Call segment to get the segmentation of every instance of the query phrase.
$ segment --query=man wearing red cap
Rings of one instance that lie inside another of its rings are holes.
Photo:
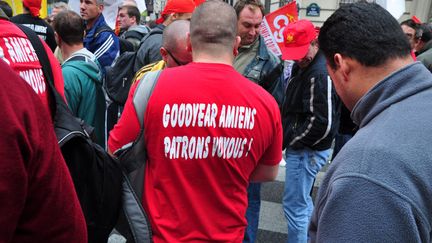
[[[31,29],[37,33],[41,39],[45,41],[53,52],[56,49],[57,45],[55,40],[53,28],[49,24],[39,17],[39,12],[41,8],[41,0],[23,0],[23,14],[20,14],[13,17],[10,20],[15,23],[21,24]]]
[[[285,44],[287,51],[282,54],[282,60],[294,60],[291,77],[288,83],[285,99],[282,109],[282,115],[284,130],[284,141],[286,168],[285,186],[283,200],[283,207],[288,223],[288,242],[307,242],[307,229],[313,208],[313,204],[310,194],[315,177],[331,156],[332,151],[331,146],[339,125],[339,116],[340,104],[327,71],[324,55],[320,52],[317,42],[317,33],[312,23],[307,20],[298,20],[300,21],[288,24],[283,33]]]
[[[142,41],[136,56],[134,72],[138,71],[142,67],[151,63],[162,60],[162,57],[160,53],[160,49],[162,44],[162,35],[164,28],[174,21],[179,20],[190,20],[190,19],[195,8],[195,4],[193,0],[168,0],[168,1],[164,9],[161,13],[161,17],[156,20],[157,25]]]

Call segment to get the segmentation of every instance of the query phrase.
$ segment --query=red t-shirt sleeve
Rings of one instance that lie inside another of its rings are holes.
[[[270,140],[271,142],[261,158],[258,163],[261,163],[267,165],[275,165],[279,164],[282,159],[282,140],[283,136],[281,118],[280,113],[277,107],[276,102],[274,102],[275,106],[275,109],[273,109],[273,113],[274,121],[273,126],[271,126],[274,135],[272,140]]]
[[[131,87],[124,109],[120,118],[118,122],[110,132],[108,142],[108,146],[109,150],[113,153],[120,148],[125,145],[129,143],[134,141],[138,135],[140,131],[140,127],[139,122],[133,103],[133,96],[138,85],[140,81],[136,81]]]

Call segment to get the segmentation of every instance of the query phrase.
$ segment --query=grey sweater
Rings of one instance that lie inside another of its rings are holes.
[[[309,231],[312,242],[431,242],[432,214],[432,75],[419,61],[407,66],[385,78],[369,91],[355,106],[351,116],[360,129],[356,134],[341,150],[330,167],[320,188]]]

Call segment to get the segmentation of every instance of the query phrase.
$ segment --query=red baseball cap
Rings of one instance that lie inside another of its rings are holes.
[[[205,2],[207,0],[194,0],[195,4],[197,7],[201,4]]]
[[[172,13],[192,13],[194,10],[196,6],[194,1],[192,0],[168,0],[163,11],[161,13],[161,17],[155,21],[158,25],[164,22],[164,16],[165,16]]]
[[[298,60],[303,58],[307,53],[310,45],[312,41],[316,39],[317,35],[317,32],[313,24],[308,20],[298,20],[298,21],[290,23],[286,26],[283,32],[284,44],[285,48],[282,54],[282,60]]]
[[[41,8],[41,0],[23,0],[23,5],[29,9],[30,10],[30,14],[35,17],[38,16],[39,16],[39,12]]]

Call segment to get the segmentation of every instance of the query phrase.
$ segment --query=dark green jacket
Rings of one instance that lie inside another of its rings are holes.
[[[102,74],[101,69],[94,55],[86,49],[82,49],[74,54],[63,63],[62,68],[62,72],[64,77],[65,95],[69,106],[74,115],[80,118],[95,128],[96,142],[105,148],[105,100],[102,88]]]

